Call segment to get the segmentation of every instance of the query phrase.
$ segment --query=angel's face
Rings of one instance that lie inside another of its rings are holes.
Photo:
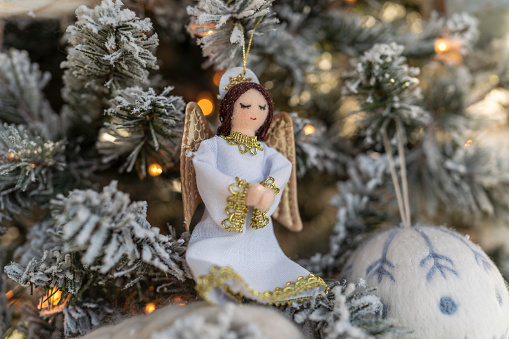
[[[231,126],[233,131],[241,133],[248,136],[254,136],[256,132],[264,123],[267,117],[269,108],[266,100],[262,94],[255,89],[250,89],[239,97],[239,99],[235,102]]]

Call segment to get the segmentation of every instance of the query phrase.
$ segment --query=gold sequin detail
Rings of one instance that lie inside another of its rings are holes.
[[[269,224],[269,218],[265,215],[269,210],[264,211],[259,209],[254,208],[252,216],[250,223],[250,227],[254,229],[260,229],[264,227]],[[275,196],[277,194],[281,191],[275,184],[275,180],[273,177],[269,177],[264,180],[260,182],[260,184],[272,190]]]
[[[229,77],[230,83],[226,86],[222,88],[227,91],[232,87],[233,87],[238,84],[244,82],[251,82],[252,78],[244,78],[242,74],[240,74],[236,77]]]
[[[227,231],[232,232],[237,232],[239,233],[243,231],[243,226],[248,212],[248,208],[246,205],[246,197],[250,184],[246,181],[237,177],[234,179],[238,182],[233,184],[229,185],[229,190],[232,195],[227,198],[228,205],[226,206],[225,211],[229,218],[223,220],[221,224]]]
[[[235,131],[230,131],[229,136],[220,136],[227,141],[231,145],[238,145],[239,150],[243,154],[249,152],[253,155],[257,154],[258,150],[262,151],[263,147],[259,143],[256,136],[247,136]]]
[[[266,291],[262,293],[254,290],[244,281],[240,275],[228,266],[224,267],[212,266],[208,275],[198,278],[196,288],[201,297],[211,304],[214,304],[209,295],[214,288],[220,288],[231,297],[239,303],[242,295],[247,298],[276,305],[290,304],[296,301],[305,301],[310,299],[310,297],[296,297],[300,294],[314,288],[324,288],[324,293],[328,294],[328,286],[321,278],[311,274],[307,277],[298,277],[297,281],[293,281],[286,283],[285,287],[279,287],[272,291]],[[242,290],[238,293],[233,293],[227,283],[235,283]]]

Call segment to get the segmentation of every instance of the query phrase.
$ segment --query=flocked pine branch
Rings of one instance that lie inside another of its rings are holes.
[[[204,56],[208,58],[207,65],[213,65],[215,69],[226,69],[243,65],[242,64],[242,45],[246,45],[247,50],[248,39],[257,22],[263,18],[262,22],[257,26],[255,34],[259,35],[268,31],[278,22],[272,9],[272,0],[235,0],[231,1],[217,0],[201,0],[193,7],[188,7],[188,13],[192,19],[187,29],[193,37],[200,37],[197,42],[202,48]]]
[[[256,44],[252,51],[252,55],[248,61],[249,67],[260,74],[270,65],[276,66],[284,75],[281,85],[292,87],[292,95],[299,95],[306,87],[305,75],[313,71],[315,67],[315,62],[318,52],[313,43],[298,35],[294,35],[289,31],[286,23],[282,23],[277,26],[277,30],[269,32],[255,39]]]
[[[114,305],[107,303],[103,298],[95,298],[92,300],[85,300],[78,303],[68,305],[62,309],[63,318],[64,334],[67,337],[72,337],[85,334],[96,328],[105,322],[108,318],[119,314],[119,312]],[[49,313],[47,316],[43,316],[43,318],[49,318],[54,317],[54,314]]]
[[[423,31],[414,38],[418,41],[429,41],[433,42],[436,38],[442,38],[447,39],[459,45],[459,50],[462,54],[466,54],[472,50],[477,42],[480,35],[479,28],[479,20],[466,12],[456,13],[453,14],[449,17],[441,17],[434,11],[429,21],[425,26]],[[415,52],[415,48],[410,47],[412,51]]]
[[[32,128],[35,127],[45,132],[46,136],[51,139],[55,139],[61,132],[58,116],[51,108],[42,91],[47,84],[51,77],[49,73],[40,71],[38,64],[31,63],[27,52],[12,49],[4,53],[0,53],[0,122],[26,125]]]
[[[372,47],[376,44],[387,43],[394,40],[390,25],[380,22],[376,22],[372,27],[366,27],[362,18],[336,10],[330,10],[320,19],[321,25],[321,31],[324,32],[322,38],[324,42],[331,44],[334,50],[343,53],[354,56],[358,56]]]
[[[336,221],[329,239],[329,250],[324,253],[317,253],[308,259],[299,262],[315,274],[338,274],[342,269],[345,262],[359,243],[364,239],[364,235],[369,233],[388,219],[386,212],[386,201],[382,198],[386,193],[388,178],[387,159],[374,152],[371,156],[360,154],[348,167],[348,173],[349,179],[345,181],[338,181],[337,186],[338,193],[332,197],[330,204],[337,208]]]
[[[112,121],[106,124],[106,130],[116,141],[101,141],[97,147],[104,156],[104,161],[108,162],[121,156],[127,156],[125,163],[120,167],[120,171],[130,172],[135,165],[140,176],[145,177],[147,173],[147,163],[152,162],[160,164],[165,169],[175,158],[176,150],[182,131],[183,112],[185,104],[181,97],[168,95],[173,87],[168,87],[158,96],[152,88],[145,91],[139,87],[133,87],[118,91],[118,95],[110,103],[112,107],[104,112],[113,117]]]
[[[293,123],[296,153],[297,169],[297,175],[302,178],[309,170],[314,169],[332,174],[340,174],[344,172],[344,166],[350,159],[334,147],[335,143],[333,137],[328,135],[325,127],[320,120],[300,118],[297,113],[290,113]]]
[[[66,61],[60,65],[66,69],[63,78],[64,82],[63,97],[73,110],[81,112],[87,116],[94,116],[101,113],[104,106],[104,100],[116,90],[128,86],[146,83],[148,79],[148,69],[157,69],[156,58],[151,51],[158,45],[158,39],[156,34],[151,34],[152,24],[148,18],[141,20],[130,10],[121,8],[123,4],[120,0],[103,0],[101,4],[92,9],[83,5],[76,10],[77,20],[75,24],[68,27],[69,41],[73,47],[70,51]]]
[[[50,250],[44,251],[40,259],[34,258],[24,267],[14,261],[3,269],[10,279],[23,286],[39,287],[43,287],[43,296],[49,297],[49,290],[56,287],[64,294],[76,294],[80,291],[85,279],[85,272],[76,261],[76,257],[72,254],[63,252],[59,247]]]
[[[69,253],[81,252],[81,263],[89,269],[112,277],[135,276],[137,281],[146,269],[145,265],[151,265],[181,280],[185,280],[185,274],[181,267],[183,259],[181,256],[184,251],[183,240],[175,240],[171,237],[160,234],[158,228],[151,227],[146,218],[146,202],[131,202],[128,194],[117,190],[117,184],[114,180],[109,186],[104,187],[101,193],[90,190],[74,190],[66,197],[60,195],[52,201],[52,213],[54,218],[56,231],[61,235],[64,242],[64,252]]]
[[[403,46],[393,43],[389,44],[376,44],[356,60],[356,69],[349,76],[345,84],[346,94],[356,94],[360,100],[360,112],[362,112],[362,120],[363,132],[366,136],[366,142],[371,143],[381,140],[381,131],[388,130],[391,138],[395,137],[394,128],[394,122],[398,121],[404,126],[410,128],[423,125],[430,121],[429,114],[417,105],[422,96],[418,85],[419,81],[415,76],[419,74],[419,68],[409,67],[406,63],[406,58],[402,56]]]
[[[286,307],[285,312],[292,316],[295,321],[302,326],[311,325],[314,327],[320,338],[327,339],[367,339],[390,334],[397,333],[397,331],[392,323],[385,319],[383,305],[379,298],[372,294],[373,290],[366,289],[362,282],[357,286],[353,284],[343,285],[337,285],[333,287],[325,298],[317,299],[312,302],[308,302],[305,306],[299,303]]]
[[[14,125],[2,124],[0,128],[0,210],[13,214],[18,213],[24,209],[30,209],[35,206],[44,208],[54,194],[54,183],[65,168],[65,141],[54,142],[46,138],[43,133],[32,131],[22,125]]]

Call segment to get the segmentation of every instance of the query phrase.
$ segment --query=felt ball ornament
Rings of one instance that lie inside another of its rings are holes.
[[[412,332],[403,338],[463,339],[484,338],[507,338],[509,334],[509,295],[504,280],[497,268],[480,247],[474,244],[464,236],[444,227],[418,225],[413,227],[396,227],[387,229],[371,237],[358,248],[349,259],[342,273],[342,277],[352,282],[364,279],[368,287],[376,288],[375,294],[380,298],[383,304],[382,317],[394,319],[399,327]]]
[[[198,302],[183,306],[169,305],[156,310],[149,314],[128,318],[114,325],[101,327],[79,339],[203,339],[238,338],[265,339],[275,339],[284,338],[305,339],[305,337],[293,323],[275,310],[264,307],[252,305],[237,305],[233,303],[227,304],[223,307],[211,306],[203,302]]]

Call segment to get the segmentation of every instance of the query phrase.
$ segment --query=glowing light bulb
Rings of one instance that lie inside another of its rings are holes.
[[[155,311],[156,307],[154,303],[149,303],[145,306],[145,310],[147,313],[148,314],[153,313],[151,312]]]
[[[464,147],[467,148],[472,146],[473,145],[473,141],[474,140],[470,139],[465,143]]]
[[[449,50],[449,41],[445,39],[437,39],[434,46],[435,48],[435,52],[438,53],[443,53]]]
[[[149,174],[150,175],[154,177],[159,175],[162,174],[163,170],[160,164],[155,163],[150,165],[148,170]]]
[[[41,300],[42,302],[41,309],[49,308],[49,307],[53,306],[57,306],[60,302],[62,296],[62,292],[55,287],[49,290],[46,296],[43,296]]]
[[[202,25],[198,25],[194,24],[189,26],[189,29],[193,36],[194,35],[203,36],[208,35],[214,33],[213,29],[206,32],[197,32],[202,28],[213,27],[216,25],[212,23],[208,23],[210,24]]]
[[[198,106],[199,105],[202,110],[204,115],[206,116],[210,115],[213,111],[214,109],[214,105],[212,101],[212,95],[206,92],[199,94]]]
[[[219,85],[221,78],[225,71],[223,70],[219,71],[218,71],[214,74],[213,81],[216,86],[220,86]]]
[[[315,131],[315,127],[312,125],[309,124],[305,126],[303,130],[305,135],[309,135],[314,133]]]
[[[10,299],[14,296],[14,292],[13,290],[9,290],[9,291],[5,293],[5,295],[6,299]]]

